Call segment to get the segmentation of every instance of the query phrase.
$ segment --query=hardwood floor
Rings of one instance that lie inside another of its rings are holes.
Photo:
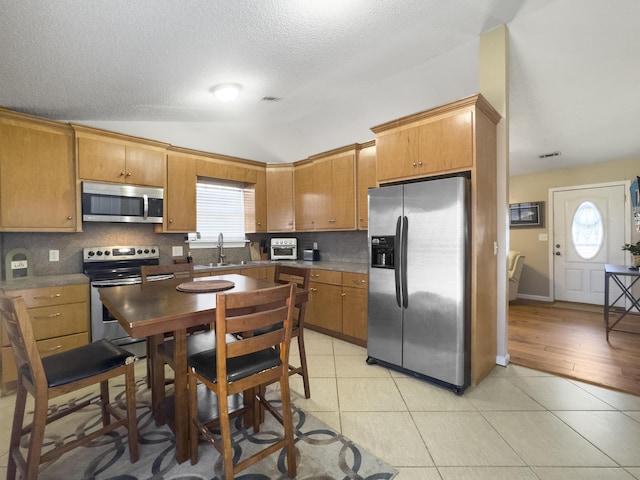
[[[565,304],[556,306],[552,303],[517,300],[509,305],[508,349],[512,363],[523,366],[564,376],[634,394],[640,396],[640,334],[623,333],[612,331],[609,336],[609,342],[606,341],[603,312],[578,304]],[[640,333],[640,315],[635,315],[623,320],[616,328],[633,331]]]

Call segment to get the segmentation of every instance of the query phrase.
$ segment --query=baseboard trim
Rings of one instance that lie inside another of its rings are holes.
[[[555,300],[549,296],[527,295],[529,294],[518,294],[517,298],[520,299],[532,300],[546,302],[552,302]]]
[[[508,354],[504,355],[498,355],[496,358],[496,364],[502,366],[506,367],[509,364],[510,360],[510,355]]]

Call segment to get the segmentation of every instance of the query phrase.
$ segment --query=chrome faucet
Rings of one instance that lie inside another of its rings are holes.
[[[224,233],[220,232],[218,238],[218,243],[217,247],[219,248],[219,263],[224,263],[224,259],[226,255],[223,252],[223,234]]]

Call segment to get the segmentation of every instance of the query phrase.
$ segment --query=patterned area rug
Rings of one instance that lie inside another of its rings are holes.
[[[220,456],[214,448],[205,442],[199,445],[199,462],[192,466],[189,461],[179,464],[175,461],[174,436],[167,426],[157,427],[152,418],[150,408],[150,394],[143,379],[138,384],[138,413],[140,460],[134,464],[130,464],[126,432],[123,428],[111,435],[99,438],[90,446],[77,448],[48,464],[41,466],[39,480],[75,479],[94,480],[218,480],[224,478]],[[294,426],[296,441],[298,479],[319,480],[345,479],[364,480],[385,480],[394,478],[397,473],[395,469],[361,448],[311,415],[294,406]],[[252,429],[244,429],[240,418],[234,422],[233,442],[236,456],[241,459],[265,444],[273,442],[282,430],[280,425],[267,411],[265,421],[258,434],[254,434]],[[46,442],[50,445],[66,441],[94,428],[100,419],[98,406],[91,406],[84,411],[70,416],[59,425],[53,424],[48,427]],[[285,452],[275,453],[240,473],[236,478],[244,480],[276,480],[287,479]],[[64,403],[59,403],[52,408],[63,409],[81,398],[66,398]],[[116,396],[116,401],[124,406],[122,390]]]

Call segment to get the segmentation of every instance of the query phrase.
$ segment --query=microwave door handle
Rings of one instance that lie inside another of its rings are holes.
[[[148,218],[149,208],[148,194],[144,194],[142,195],[143,201],[143,216],[146,220]]]

